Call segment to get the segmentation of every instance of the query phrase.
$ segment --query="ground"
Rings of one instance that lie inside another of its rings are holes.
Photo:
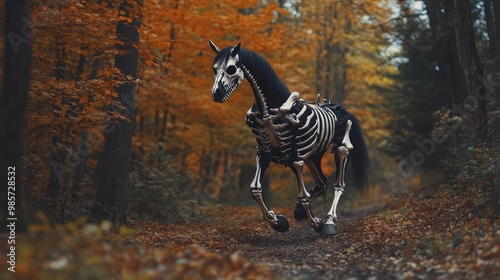
[[[259,207],[210,207],[206,209],[206,214],[214,219],[200,227],[188,226],[180,231],[186,231],[181,239],[170,234],[177,231],[179,227],[161,226],[141,230],[143,239],[137,238],[136,243],[159,248],[181,246],[185,243],[194,243],[213,252],[224,254],[238,253],[250,261],[264,263],[280,279],[347,279],[351,277],[359,279],[408,279],[416,278],[431,279],[440,278],[467,279],[492,279],[500,277],[500,220],[475,217],[475,206],[477,202],[472,197],[456,196],[443,186],[444,190],[429,194],[424,192],[405,197],[394,199],[385,208],[370,212],[343,213],[338,222],[340,234],[333,236],[317,234],[304,222],[298,222],[290,219],[290,230],[285,233],[276,233],[261,219]],[[294,216],[290,209],[276,209],[289,218]],[[496,211],[491,207],[483,210],[487,212]]]
[[[385,207],[357,212],[342,212],[338,222],[340,234],[333,236],[318,234],[304,222],[293,221],[292,209],[274,209],[289,218],[290,230],[285,233],[274,232],[262,219],[258,206],[234,206],[214,205],[200,207],[199,212],[203,217],[187,224],[166,224],[159,222],[135,222],[125,227],[114,227],[107,223],[99,225],[88,225],[83,220],[53,228],[43,224],[32,227],[29,234],[18,236],[16,242],[16,272],[12,273],[3,268],[0,275],[4,279],[365,279],[500,279],[500,223],[498,201],[484,200],[486,194],[477,189],[472,189],[467,193],[452,190],[449,186],[441,185],[431,190],[419,191],[396,198],[389,198]],[[7,260],[2,259],[3,267]],[[0,258],[7,258],[5,253]]]

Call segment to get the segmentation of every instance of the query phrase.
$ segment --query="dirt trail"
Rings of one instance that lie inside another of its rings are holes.
[[[259,206],[220,206],[212,205],[199,208],[199,215],[189,223],[146,222],[141,220],[131,224],[132,228],[120,227],[114,230],[110,223],[88,224],[81,220],[52,228],[49,224],[34,225],[28,234],[16,236],[16,275],[4,270],[0,272],[0,279],[230,279],[448,279],[500,279],[500,201],[483,198],[494,197],[477,189],[468,189],[467,195],[442,187],[388,201],[388,206],[374,212],[340,213],[337,225],[340,232],[337,236],[319,235],[304,222],[293,221],[292,208],[274,208],[276,212],[285,215],[290,221],[290,230],[284,233],[276,232],[262,219]],[[7,254],[2,254],[0,259],[5,265]],[[6,237],[0,236],[1,241],[6,244]]]
[[[340,230],[340,234],[333,236],[317,234],[304,222],[300,222],[290,219],[290,230],[285,233],[277,233],[270,230],[260,230],[267,225],[262,222],[248,222],[259,229],[254,235],[243,229],[246,223],[241,224],[238,242],[246,249],[239,251],[249,260],[263,262],[268,266],[282,279],[500,279],[500,220],[494,207],[485,208],[482,215],[477,209],[478,197],[465,198],[446,191],[426,196],[404,198],[383,209],[353,213],[342,213],[337,224]],[[293,217],[291,211],[285,209],[279,211],[289,217]]]
[[[372,276],[377,276],[387,279],[391,276],[386,272],[375,269],[374,264],[378,261],[366,260],[360,261],[359,257],[349,258],[355,255],[361,256],[363,252],[355,252],[355,248],[362,248],[364,244],[352,244],[361,242],[355,237],[360,219],[373,211],[361,211],[354,213],[344,213],[337,223],[340,231],[339,235],[333,236],[318,234],[303,221],[293,221],[293,213],[286,209],[280,209],[280,213],[285,214],[290,223],[290,230],[285,233],[279,233],[267,229],[267,223],[255,221],[241,221],[242,225],[246,223],[255,224],[258,233],[248,235],[247,231],[238,235],[238,241],[246,250],[240,252],[249,260],[263,263],[270,267],[281,279],[337,279],[351,276],[363,279]],[[255,211],[260,211],[256,207]]]
[[[413,195],[395,200],[388,206],[374,212],[340,213],[337,225],[340,232],[337,236],[318,234],[305,223],[293,220],[292,209],[273,209],[287,217],[290,223],[290,231],[282,233],[275,232],[261,217],[259,206],[209,206],[200,210],[206,219],[186,225],[147,224],[140,228],[140,235],[133,238],[137,245],[162,249],[169,248],[181,249],[194,244],[217,254],[242,256],[251,263],[262,263],[274,272],[278,279],[500,279],[500,221],[497,211],[498,206],[478,208],[480,195],[463,196],[446,190],[437,193]]]

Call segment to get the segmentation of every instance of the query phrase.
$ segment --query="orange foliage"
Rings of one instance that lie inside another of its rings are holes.
[[[115,96],[114,88],[122,77],[113,66],[115,40],[116,12],[111,3],[84,3],[72,1],[52,5],[43,1],[34,1],[31,6],[30,23],[33,53],[32,78],[26,114],[25,151],[26,182],[34,192],[43,192],[50,170],[51,153],[56,150],[66,153],[69,149],[76,150],[82,142],[81,135],[85,130],[95,140],[87,147],[92,151],[99,148],[105,121],[114,116],[109,116],[104,112]],[[65,173],[60,177],[62,181],[70,180],[70,174]],[[61,165],[68,164],[64,161]]]
[[[140,59],[135,118],[129,121],[134,122],[133,155],[134,160],[147,160],[166,154],[183,169],[206,181],[217,176],[219,192],[224,186],[237,187],[243,167],[254,164],[255,140],[242,118],[254,100],[250,88],[245,81],[225,104],[214,104],[209,91],[213,82],[211,66],[214,55],[207,42],[211,39],[221,48],[241,41],[243,47],[259,52],[268,60],[291,90],[300,92],[304,99],[315,100],[318,81],[316,67],[326,54],[321,44],[326,42],[323,22],[317,20],[316,14],[324,12],[323,8],[333,5],[332,1],[295,2],[283,7],[277,5],[282,1],[264,1],[154,0],[144,2],[139,49]],[[31,88],[26,119],[26,141],[25,158],[27,174],[25,180],[35,193],[43,193],[49,176],[51,154],[58,153],[74,155],[83,142],[87,145],[88,168],[94,169],[103,143],[103,131],[107,122],[120,116],[106,112],[116,94],[113,89],[125,78],[113,65],[116,52],[116,25],[119,20],[128,20],[118,13],[119,0],[91,2],[68,1],[55,6],[43,1],[33,1],[31,11],[34,55]],[[390,86],[392,81],[382,76],[395,70],[383,62],[381,51],[386,44],[382,30],[376,26],[387,18],[389,9],[384,1],[340,1],[343,5],[337,5],[345,18],[339,17],[328,22],[329,34],[335,34],[331,42],[349,48],[346,103],[351,112],[359,116],[368,135],[375,140],[386,132],[376,128],[381,126],[381,116],[387,113],[377,107],[382,98],[374,87]],[[61,179],[64,185],[69,187],[76,164],[62,162],[69,169]],[[334,174],[332,156],[324,160],[325,174]],[[346,19],[351,21],[351,30],[348,34],[341,30]],[[277,169],[273,170],[276,178],[286,173],[291,176],[287,169]],[[276,188],[283,189],[286,182],[278,180]],[[87,140],[81,140],[84,132],[88,134]]]

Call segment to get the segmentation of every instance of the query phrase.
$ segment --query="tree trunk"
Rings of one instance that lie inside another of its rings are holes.
[[[118,112],[129,120],[120,120],[109,124],[105,132],[105,144],[102,159],[102,167],[96,200],[91,213],[91,221],[107,219],[116,222],[125,222],[125,214],[124,207],[127,187],[129,168],[129,161],[131,149],[132,133],[133,128],[132,123],[135,101],[135,79],[137,78],[138,58],[138,52],[137,45],[139,42],[139,35],[138,30],[141,24],[141,16],[142,0],[123,0],[119,9],[120,16],[125,18],[118,23],[116,31],[119,43],[115,46],[119,52],[115,58],[115,65],[126,77],[127,81],[123,81],[116,90],[119,96],[115,105],[111,110]]]
[[[167,121],[168,114],[166,109],[164,109],[162,123],[158,141],[158,158],[160,161],[164,154],[164,149],[166,140],[165,136]]]
[[[154,136],[156,137],[158,135],[159,131],[159,111],[158,106],[155,111],[154,126]]]
[[[438,78],[442,87],[440,91],[443,95],[443,99],[450,99],[450,104],[455,105],[457,101],[461,102],[460,94],[457,88],[456,80],[458,68],[455,68],[457,58],[454,50],[456,47],[455,35],[453,25],[448,22],[453,21],[453,0],[438,1],[430,0],[424,0],[427,15],[428,15],[433,40],[438,43],[436,51],[436,58]]]
[[[468,100],[466,105],[470,105],[468,110],[471,111],[472,119],[471,125],[475,132],[476,145],[480,145],[487,140],[487,135],[486,93],[486,89],[481,81],[484,77],[483,68],[478,56],[476,46],[474,35],[470,4],[469,0],[454,0],[454,25],[456,37],[458,59],[464,73],[467,86]]]
[[[336,59],[330,63],[334,65],[333,70],[333,79],[332,83],[334,88],[334,95],[331,102],[339,104],[343,102],[346,96],[347,74],[348,67],[347,60],[346,56],[347,52],[346,48],[338,44],[334,46],[333,50],[337,59]]]
[[[77,166],[73,178],[71,190],[71,203],[77,202],[82,189],[81,186],[84,177],[85,169],[85,164],[87,157],[87,151],[84,151],[80,154],[81,158]],[[86,60],[86,55],[80,54],[78,64],[75,73],[75,85],[81,80],[81,76],[83,73]],[[80,142],[82,147],[87,147],[87,131],[85,130],[81,133],[82,137]],[[75,100],[76,103],[79,104],[79,100]],[[81,111],[79,108],[78,110],[80,113]]]
[[[333,65],[335,65],[334,70],[335,71],[333,84],[335,89],[334,94],[333,103],[342,103],[346,97],[346,89],[348,80],[347,76],[348,66],[347,58],[348,48],[340,44],[336,44],[333,49],[335,53],[337,58]],[[343,33],[347,34],[351,33],[351,22],[347,10],[344,10],[344,24]]]
[[[1,197],[1,207],[5,207],[0,212],[2,221],[15,225],[15,233],[24,232],[27,228],[23,213],[22,182],[22,168],[21,164],[23,141],[24,115],[29,88],[31,59],[32,52],[30,43],[31,35],[28,22],[28,9],[29,5],[27,0],[6,0],[5,4],[4,75],[3,87],[0,97],[0,177],[3,185]],[[5,226],[0,229],[1,233],[14,229]],[[14,207],[8,210],[8,206]]]
[[[499,52],[500,50],[500,1],[496,0],[492,0],[493,7],[492,5],[493,11],[494,19],[495,27],[494,25],[496,36],[496,48]]]
[[[46,190],[46,194],[47,198],[52,199],[56,199],[62,187],[67,170],[68,172],[68,167],[64,165],[65,152],[58,146],[62,144],[61,136],[55,136],[51,139],[54,146],[54,150],[51,156],[51,170],[49,179],[48,184]]]
[[[161,142],[165,142],[166,140],[165,138],[166,130],[168,115],[168,113],[166,109],[164,109],[162,123],[160,135],[159,141]]]
[[[498,0],[483,0],[486,23],[486,28],[488,36],[488,45],[489,55],[488,62],[493,64],[492,68],[494,69],[487,79],[490,84],[491,82],[497,78],[500,67],[500,61],[497,59],[500,54],[500,4]],[[500,134],[500,114],[493,114],[490,120],[491,130],[491,136],[493,139]],[[500,90],[491,86],[488,90],[494,94],[494,108],[500,108]]]
[[[489,42],[488,46],[489,48],[489,52],[495,55],[498,51],[497,46],[497,35],[495,25],[495,20],[493,12],[492,0],[483,0],[485,17],[486,21],[486,28],[488,36]]]
[[[52,139],[53,149],[51,157],[51,170],[46,192],[47,198],[52,199],[57,199],[60,192],[64,187],[64,183],[67,176],[66,172],[70,170],[65,164],[64,160],[66,157],[65,146],[67,145],[63,141],[65,130],[64,126],[62,123],[58,125],[58,134],[53,136]],[[56,59],[55,60],[54,75],[58,81],[66,79],[66,67],[65,62],[67,58],[64,45],[61,41],[60,34],[55,35],[54,50]],[[53,105],[53,113],[56,119],[61,119],[67,117],[60,114],[64,111],[57,105]],[[61,94],[62,104],[65,104],[64,93],[58,93]]]
[[[88,151],[84,149],[79,156],[81,157],[76,168],[72,183],[71,194],[71,203],[77,202],[80,195],[82,191],[82,184],[85,172],[86,162]],[[88,147],[88,132],[84,130],[82,133],[81,143],[80,147]]]

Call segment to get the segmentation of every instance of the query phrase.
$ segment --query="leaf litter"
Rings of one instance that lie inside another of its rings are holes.
[[[18,236],[16,241],[17,259],[15,273],[1,271],[1,279],[312,279],[500,279],[500,220],[496,214],[498,204],[477,212],[477,202],[483,194],[478,190],[470,192],[467,196],[458,194],[444,186],[432,192],[426,190],[402,197],[390,199],[385,207],[370,213],[344,213],[347,218],[340,218],[337,224],[341,232],[334,237],[315,233],[306,223],[290,220],[290,230],[285,233],[276,233],[261,218],[260,209],[256,206],[204,206],[199,209],[204,218],[184,224],[164,224],[157,222],[134,222],[132,227],[117,227],[108,223],[88,224],[82,219],[63,225],[51,227],[46,224],[32,225],[28,234]],[[291,209],[275,210],[291,218],[293,214]],[[6,255],[2,254],[0,261],[6,263]]]

